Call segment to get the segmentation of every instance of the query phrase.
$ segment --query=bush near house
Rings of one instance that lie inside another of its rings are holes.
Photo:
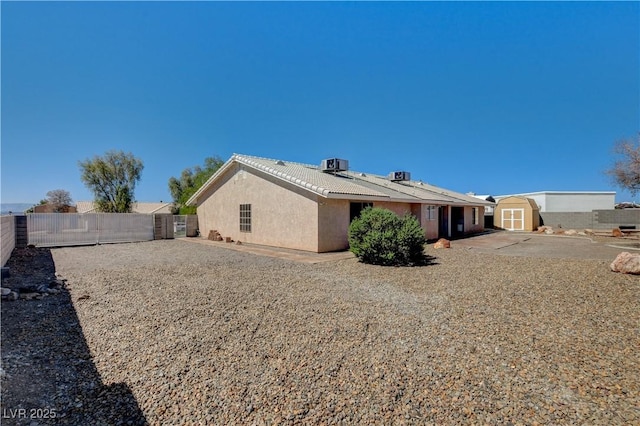
[[[390,266],[424,264],[426,259],[424,252],[425,237],[424,232],[416,218],[409,214],[399,218],[395,213],[385,209],[368,207],[363,210],[360,215],[352,221],[349,227],[349,239],[350,249],[362,263]]]

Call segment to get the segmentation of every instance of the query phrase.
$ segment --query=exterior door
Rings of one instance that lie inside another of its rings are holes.
[[[514,231],[524,231],[524,209],[503,209],[501,221],[503,229]]]
[[[449,210],[448,206],[438,206],[438,221],[439,225],[438,232],[438,238],[450,238],[449,227]]]

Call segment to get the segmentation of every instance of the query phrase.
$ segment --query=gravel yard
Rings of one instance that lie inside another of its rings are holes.
[[[38,419],[35,424],[179,424],[454,424],[640,424],[640,277],[609,272],[609,260],[514,257],[454,247],[448,250],[426,249],[432,260],[429,266],[410,268],[376,267],[348,259],[311,265],[179,240],[140,243],[51,249],[56,272],[67,280],[68,291],[39,301],[2,302],[3,410],[16,409],[27,390],[17,387],[22,377],[38,377],[47,396],[30,403],[56,409],[56,420]],[[17,340],[26,335],[35,340],[48,336],[57,352],[19,363],[17,354],[26,350]],[[29,329],[15,331],[20,317],[34,311]],[[51,324],[50,315],[68,315],[66,326]],[[6,424],[31,424],[32,420],[5,419]]]

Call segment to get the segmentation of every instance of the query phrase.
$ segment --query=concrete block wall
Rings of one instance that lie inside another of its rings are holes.
[[[15,246],[15,221],[14,216],[8,215],[1,217],[0,227],[1,237],[1,264],[0,266],[4,266],[9,259],[13,250]]]
[[[618,210],[594,210],[594,221],[598,224],[598,228],[609,229],[620,226],[634,226],[638,229],[640,229],[640,209],[620,209]]]
[[[540,225],[550,226],[555,228],[559,226],[565,229],[595,229],[593,216],[594,216],[592,212],[541,212],[540,215],[541,218]]]
[[[186,220],[186,236],[189,237],[196,237],[198,234],[198,219],[197,215],[187,215]]]
[[[640,230],[640,209],[620,209],[618,210],[595,210],[591,212],[546,212],[540,213],[542,225],[556,227],[559,225],[565,229],[611,229],[622,226],[634,226]]]

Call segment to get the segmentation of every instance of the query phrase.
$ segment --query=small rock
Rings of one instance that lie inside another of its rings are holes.
[[[18,300],[18,293],[14,291],[11,291],[9,295],[7,296],[7,300],[12,301]]]
[[[34,292],[30,293],[21,293],[20,295],[20,299],[27,300],[35,299],[36,298],[41,297],[40,293]]]
[[[434,249],[449,248],[450,248],[450,241],[444,238],[440,238],[434,245]]]
[[[610,267],[612,271],[617,272],[638,275],[640,275],[640,254],[632,254],[628,252],[621,252],[611,264]]]
[[[545,233],[546,230],[551,228],[547,227],[549,226],[538,226],[537,230],[535,232],[539,234]]]
[[[241,245],[242,243],[239,239],[237,242],[236,240],[236,245]]]
[[[577,235],[578,233],[577,231],[573,229],[568,229],[570,230],[565,231],[565,235],[569,235],[574,236],[572,235]]]
[[[1,295],[3,296],[7,296],[11,293],[11,289],[5,288],[1,288]]]
[[[585,229],[584,232],[587,235],[594,235],[594,231],[591,229]]]
[[[554,234],[554,230],[552,228],[548,228],[546,229],[545,229],[544,233],[548,235]]]

